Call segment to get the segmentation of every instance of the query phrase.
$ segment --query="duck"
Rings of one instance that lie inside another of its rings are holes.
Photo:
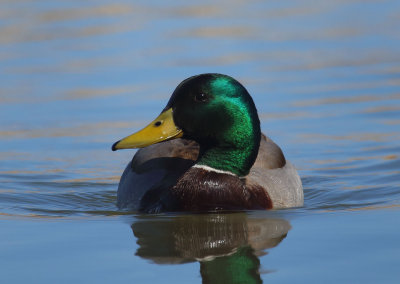
[[[254,101],[244,86],[237,80],[227,75],[215,73],[206,73],[190,77],[182,81],[173,92],[167,104],[158,117],[147,126],[135,133],[112,144],[112,151],[123,149],[139,149],[125,168],[120,180],[117,193],[117,208],[149,213],[174,212],[204,212],[277,209],[303,206],[304,200],[302,182],[295,167],[285,157],[280,147],[261,131],[260,122]]]

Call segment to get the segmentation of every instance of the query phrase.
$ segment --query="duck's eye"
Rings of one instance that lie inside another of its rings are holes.
[[[208,100],[208,96],[206,94],[202,93],[199,93],[195,95],[194,100],[197,102],[207,102]]]

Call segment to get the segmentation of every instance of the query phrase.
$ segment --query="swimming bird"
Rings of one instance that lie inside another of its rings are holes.
[[[223,74],[208,73],[190,77],[181,82],[176,88],[166,106],[158,117],[143,129],[114,143],[111,150],[139,148],[123,173],[118,187],[117,200],[118,207],[150,213],[182,211],[198,212],[202,211],[239,210],[260,210],[303,206],[303,192],[301,180],[295,168],[285,157],[279,146],[261,132],[259,119],[255,105],[250,95],[243,85],[231,77]]]

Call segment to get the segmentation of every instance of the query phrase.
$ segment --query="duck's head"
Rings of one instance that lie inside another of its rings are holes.
[[[245,88],[236,80],[228,76],[220,74],[201,74],[187,79],[180,83],[173,93],[167,105],[158,117],[143,129],[117,142],[112,146],[112,150],[131,148],[140,148],[164,141],[181,137],[194,140],[200,144],[200,153],[197,164],[211,167],[219,170],[228,171],[240,176],[246,175],[256,159],[260,140],[260,125],[256,109],[253,100]]]

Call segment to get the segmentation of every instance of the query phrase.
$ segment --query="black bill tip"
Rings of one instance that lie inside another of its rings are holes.
[[[111,146],[112,151],[114,151],[118,150],[116,147],[116,146],[120,141],[120,140],[116,142],[112,145],[112,148]]]

